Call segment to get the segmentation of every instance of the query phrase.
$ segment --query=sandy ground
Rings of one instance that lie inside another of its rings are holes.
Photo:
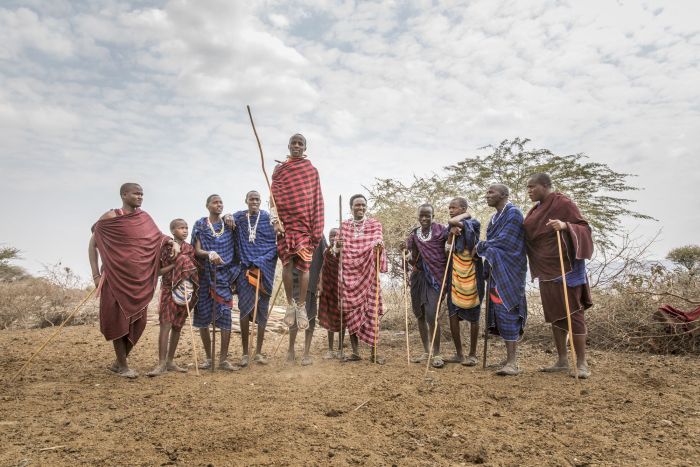
[[[236,373],[169,374],[153,379],[143,376],[130,382],[105,370],[112,359],[111,346],[103,340],[96,325],[68,327],[16,383],[8,384],[9,377],[52,330],[0,331],[0,369],[3,374],[0,399],[0,465],[84,465],[88,464],[169,465],[326,465],[459,465],[479,463],[490,465],[542,464],[555,465],[700,465],[700,362],[697,358],[590,352],[592,379],[583,382],[580,399],[573,379],[561,374],[544,374],[534,371],[553,359],[547,349],[523,345],[521,363],[526,372],[516,378],[498,377],[490,370],[452,365],[430,372],[430,380],[424,380],[424,366],[406,363],[404,337],[400,334],[383,333],[380,350],[388,359],[386,366],[321,360],[326,342],[324,333],[318,333],[314,345],[315,365],[308,367],[284,364],[284,345],[269,366],[255,366]],[[150,324],[131,357],[132,366],[143,374],[155,364],[157,325]],[[183,339],[176,360],[183,365],[192,360],[188,338]],[[503,346],[493,342],[490,362],[498,362],[505,352]],[[233,355],[241,355],[238,335],[234,335]],[[268,355],[279,337],[273,334],[267,342]],[[416,353],[419,347],[416,335],[411,344]],[[445,353],[452,352],[452,344],[445,345]]]

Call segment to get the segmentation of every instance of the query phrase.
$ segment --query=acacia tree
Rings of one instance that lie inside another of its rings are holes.
[[[8,281],[20,279],[26,276],[26,271],[20,267],[9,263],[14,260],[21,259],[20,252],[17,248],[11,247],[0,247],[0,281]]]
[[[639,190],[628,182],[631,174],[616,172],[603,163],[589,161],[584,154],[557,155],[546,149],[527,149],[530,139],[503,140],[498,146],[487,146],[481,149],[489,149],[488,154],[467,157],[453,165],[445,167],[443,173],[414,177],[409,184],[390,178],[378,178],[368,190],[370,197],[372,214],[383,223],[385,241],[390,248],[396,246],[409,232],[411,227],[417,225],[416,208],[421,204],[428,202],[434,205],[437,221],[445,221],[447,214],[446,207],[452,197],[461,196],[468,200],[472,214],[484,224],[493,212],[486,205],[484,196],[488,186],[494,183],[504,183],[511,191],[510,200],[526,213],[532,204],[527,195],[526,185],[528,180],[534,173],[545,172],[550,174],[555,184],[555,190],[565,193],[575,201],[592,227],[598,249],[608,249],[613,247],[616,234],[622,231],[622,218],[653,219],[631,209],[632,199],[622,196],[622,193]]]
[[[678,247],[670,250],[666,257],[669,260],[677,264],[686,268],[689,275],[694,276],[700,267],[700,245],[685,245],[687,246]]]

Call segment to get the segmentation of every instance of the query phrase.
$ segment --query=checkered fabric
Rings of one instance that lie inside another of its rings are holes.
[[[174,258],[170,258],[172,246],[165,246],[162,251],[161,256],[161,268],[169,265],[174,264],[175,268],[163,274],[161,281],[161,290],[159,304],[159,318],[161,322],[168,322],[172,324],[173,329],[180,330],[186,322],[187,316],[187,311],[186,306],[179,306],[172,300],[172,291],[175,286],[183,280],[190,280],[195,286],[195,294],[197,293],[196,288],[199,281],[196,259],[195,260],[194,249],[189,243],[183,241],[180,245],[180,253]],[[196,298],[191,302],[193,307],[196,302]]]

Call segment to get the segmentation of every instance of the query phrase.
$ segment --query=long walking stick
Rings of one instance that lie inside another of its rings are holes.
[[[34,359],[49,343],[52,340],[58,335],[63,328],[74,316],[78,311],[95,293],[97,288],[90,291],[86,297],[80,302],[70,314],[61,324],[43,343],[29,358],[10,380],[10,382],[14,382],[18,378]]]
[[[379,334],[379,306],[380,272],[380,252],[377,248],[376,253],[376,279],[375,308],[375,312],[374,347],[374,363],[377,364],[377,353]]]
[[[577,384],[578,386],[580,384],[578,376],[578,371],[576,351],[574,346],[573,337],[571,315],[568,297],[567,281],[563,258],[563,255],[561,239],[561,233],[557,229],[557,238],[559,255],[562,278],[562,282],[567,320],[569,338],[574,367],[574,371]],[[580,385],[578,389],[580,394]]]
[[[444,273],[439,296],[436,308],[434,327],[433,333],[430,345],[428,358],[424,377],[428,378],[427,377],[431,362],[434,342],[437,334],[438,324],[438,318],[441,305],[450,263],[453,254],[455,241],[453,237],[451,242]]]
[[[249,367],[252,367],[252,357],[251,359],[254,332],[256,327],[256,322],[259,298],[260,283],[262,279],[262,271],[258,268],[258,275],[256,283],[255,298],[253,314],[252,321],[249,328],[251,331],[249,334],[248,352],[249,358]]]
[[[216,266],[210,262],[210,265],[213,269],[213,294],[210,284],[210,293],[212,296],[212,329],[211,350],[210,348],[211,356],[211,371],[214,372],[215,370],[216,338],[216,329],[217,309],[215,295],[216,297],[216,289],[217,285],[216,274]]]
[[[406,250],[402,254],[402,259],[404,286],[404,297],[405,319],[406,350],[407,354],[407,363],[410,367],[410,354],[409,339],[408,316],[408,296],[407,291],[408,287],[407,278]]]
[[[339,253],[338,262],[338,282],[337,286],[338,300],[338,304],[340,315],[339,347],[338,351],[342,357],[344,344],[344,340],[343,305],[342,289],[343,281],[342,254],[342,248]],[[336,238],[336,243],[342,232],[342,195],[339,195],[339,229]]]
[[[271,188],[271,184],[266,170],[263,151],[261,144],[254,122],[250,106],[246,105],[247,110],[254,134],[256,139],[260,154],[261,164],[262,170],[270,193],[271,209],[274,208],[276,212],[276,203]],[[283,231],[284,229],[281,219],[278,219],[279,224]]]
[[[192,318],[190,312],[189,304],[189,300],[186,295],[186,289],[185,291],[185,302],[187,314],[189,322],[190,331],[191,337],[191,342],[194,359],[195,369],[196,375],[199,376],[198,363],[195,339],[193,328]],[[194,297],[194,290],[192,295]]]
[[[489,331],[489,314],[490,306],[489,308],[490,296],[490,279],[487,279],[485,285],[486,291],[485,295],[486,301],[485,307],[484,344],[483,356],[482,367],[484,369],[486,368]]]

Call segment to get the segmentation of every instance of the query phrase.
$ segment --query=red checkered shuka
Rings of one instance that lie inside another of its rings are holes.
[[[194,284],[195,290],[195,297],[190,303],[190,309],[197,302],[196,297],[199,280],[194,248],[187,241],[180,244],[181,252],[174,258],[170,258],[172,247],[168,245],[162,249],[161,258],[161,267],[175,263],[175,268],[163,275],[161,282],[161,291],[159,305],[159,317],[162,322],[168,322],[172,324],[173,328],[177,330],[182,328],[186,321],[187,317],[187,311],[185,306],[179,306],[175,304],[172,298],[172,288],[178,284],[183,280],[188,279]]]
[[[324,260],[322,268],[322,287],[319,299],[319,308],[318,310],[319,324],[325,329],[332,332],[340,332],[341,326],[339,305],[338,274],[339,260],[338,256],[333,254],[329,248],[324,253]]]
[[[372,346],[379,337],[375,335],[375,328],[379,329],[374,315],[380,318],[383,314],[383,307],[381,293],[381,286],[378,282],[376,271],[376,254],[373,247],[383,239],[381,223],[374,219],[366,219],[363,226],[358,226],[351,220],[343,221],[341,235],[343,241],[342,262],[342,300],[344,319],[350,334],[356,334],[360,340]],[[387,272],[386,252],[382,250],[380,261],[380,272]],[[378,311],[376,309],[376,295],[379,286],[379,293]]]
[[[272,175],[271,189],[276,205],[278,216],[285,229],[285,238],[278,242],[278,254],[285,265],[290,256],[296,255],[301,250],[313,251],[319,243],[323,234],[324,222],[324,205],[318,172],[307,158],[293,158],[289,157],[286,161],[277,165]]]

